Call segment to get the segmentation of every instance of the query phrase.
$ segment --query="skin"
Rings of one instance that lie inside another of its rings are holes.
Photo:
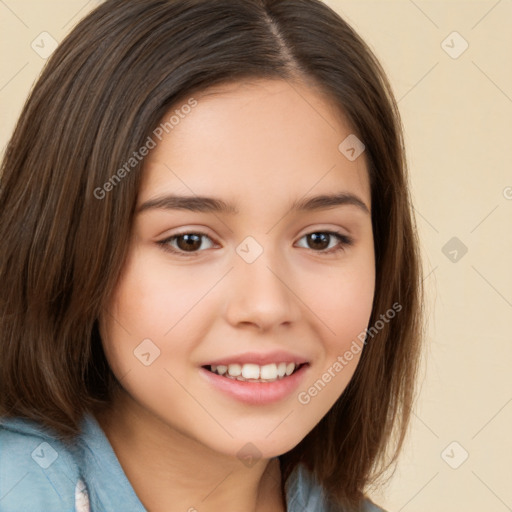
[[[293,200],[341,191],[356,194],[371,212],[370,184],[364,155],[351,162],[337,148],[352,131],[343,117],[321,93],[309,86],[277,80],[258,80],[211,89],[194,97],[199,103],[146,157],[138,204],[169,194],[212,196],[234,204],[240,210],[237,214],[151,208],[137,214],[133,227],[133,237],[125,266],[100,326],[106,357],[123,390],[116,394],[111,409],[96,415],[138,496],[149,511],[285,511],[285,505],[279,491],[280,473],[277,456],[294,448],[330,409],[348,385],[360,358],[360,352],[307,404],[300,404],[297,395],[318,380],[368,325],[374,292],[375,268],[371,215],[360,208],[346,204],[316,211],[289,212]],[[281,348],[305,356],[310,363],[306,379],[297,390],[276,404],[245,405],[214,388],[199,375],[200,365],[221,357],[247,351],[268,351]],[[353,244],[333,253],[325,252],[340,245],[337,237],[327,237],[324,246],[316,245],[305,235],[335,230],[353,238]],[[199,239],[191,255],[182,237],[166,243],[185,256],[167,252],[157,243],[174,235],[199,232],[207,236]],[[248,235],[255,239],[264,252],[250,265],[235,250]],[[161,353],[148,367],[133,356],[138,345],[149,337]],[[261,457],[249,468],[236,454],[248,442],[257,447]]]

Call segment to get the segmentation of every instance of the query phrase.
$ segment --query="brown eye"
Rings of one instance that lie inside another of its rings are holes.
[[[325,250],[329,245],[331,235],[327,233],[313,233],[306,236],[308,241],[309,246],[314,249]]]
[[[301,238],[301,240],[306,240],[306,244],[299,246],[312,249],[316,252],[320,252],[327,253],[336,252],[343,249],[345,247],[354,244],[351,238],[341,233],[328,231],[324,232],[315,232],[308,234]]]
[[[189,251],[194,251],[200,249],[202,242],[201,235],[193,234],[186,234],[184,235],[180,235],[176,237],[176,244],[180,250]]]
[[[185,233],[174,235],[158,243],[166,251],[183,255],[186,253],[193,254],[212,247],[214,245],[211,239],[207,235],[200,233]]]

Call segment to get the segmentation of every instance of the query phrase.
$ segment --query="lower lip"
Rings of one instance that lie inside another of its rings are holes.
[[[295,391],[303,380],[309,368],[310,364],[305,364],[291,375],[271,382],[259,382],[241,381],[224,377],[201,367],[200,374],[205,378],[214,386],[221,391],[241,402],[252,405],[263,405],[277,402],[287,397]]]

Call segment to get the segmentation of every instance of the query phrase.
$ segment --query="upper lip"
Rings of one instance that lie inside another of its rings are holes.
[[[219,358],[215,360],[209,361],[201,365],[202,366],[240,364],[256,364],[262,366],[267,364],[284,362],[291,363],[291,362],[301,364],[308,363],[308,359],[296,354],[285,351],[279,350],[265,353],[247,352]]]

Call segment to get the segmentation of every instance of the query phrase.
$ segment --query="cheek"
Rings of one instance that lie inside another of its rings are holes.
[[[179,404],[185,410],[188,398],[179,382],[187,386],[187,368],[185,364],[193,343],[185,331],[187,314],[203,293],[195,280],[186,280],[179,271],[170,272],[154,261],[152,262],[147,258],[131,258],[121,279],[118,284],[107,314],[103,317],[101,334],[106,358],[114,374],[126,392],[139,403],[155,411],[161,406],[161,402]]]
[[[112,369],[118,378],[129,373],[132,379],[146,368],[144,363],[151,361],[151,369],[159,369],[169,368],[174,372],[185,372],[183,361],[188,359],[188,355],[201,336],[206,323],[199,320],[206,317],[204,309],[208,301],[202,300],[219,276],[210,270],[208,275],[203,276],[191,267],[166,265],[164,259],[148,253],[144,254],[135,250],[127,263],[102,323],[102,337],[105,353]]]
[[[324,274],[309,275],[308,281],[311,286],[309,290],[316,290],[316,293],[308,292],[308,305],[321,321],[320,323],[323,327],[325,347],[329,352],[343,350],[367,327],[372,310],[375,288],[375,278],[374,261],[372,253],[364,252],[357,257],[355,262],[340,269],[330,270]]]
[[[324,297],[324,305],[329,318],[331,322],[330,327],[334,333],[331,337],[331,344],[339,350],[343,349],[367,327],[371,313],[374,295],[374,282],[371,273],[369,275],[363,276],[354,274],[348,276],[339,283],[336,292],[331,292],[328,297]]]
[[[206,293],[211,285],[207,279],[203,279],[197,272],[192,272],[192,267],[165,265],[165,259],[155,254],[135,254],[126,267],[126,271],[118,286],[112,302],[111,312],[121,326],[129,333],[133,340],[145,338],[165,339],[181,322]]]
[[[308,429],[313,428],[317,421],[327,413],[345,390],[353,376],[359,362],[364,345],[364,337],[371,313],[373,298],[374,288],[371,272],[367,280],[355,279],[352,283],[350,279],[345,279],[336,291],[328,294],[323,294],[313,302],[319,317],[326,320],[318,323],[323,333],[321,337],[323,343],[322,354],[309,378],[299,390],[296,398]]]
[[[149,360],[156,360],[161,357],[161,342],[163,335],[172,325],[171,311],[173,311],[172,298],[162,295],[166,284],[156,278],[161,273],[152,265],[143,265],[140,259],[133,257],[126,264],[125,271],[117,285],[116,289],[104,318],[102,334],[103,346],[110,365],[117,377],[140,368],[140,359],[144,360],[149,358],[144,354],[150,353]],[[135,358],[139,355],[139,361]]]
[[[316,285],[312,289],[318,292],[308,294],[308,305],[317,318],[316,326],[321,331],[322,355],[314,372],[305,387],[301,391],[305,393],[303,400],[298,396],[299,403],[306,404],[315,397],[315,407],[325,408],[325,412],[340,395],[348,384],[357,367],[364,345],[365,334],[371,314],[375,290],[375,275],[373,253],[368,250],[360,253],[351,265],[316,276],[316,281],[310,274],[308,283]]]

